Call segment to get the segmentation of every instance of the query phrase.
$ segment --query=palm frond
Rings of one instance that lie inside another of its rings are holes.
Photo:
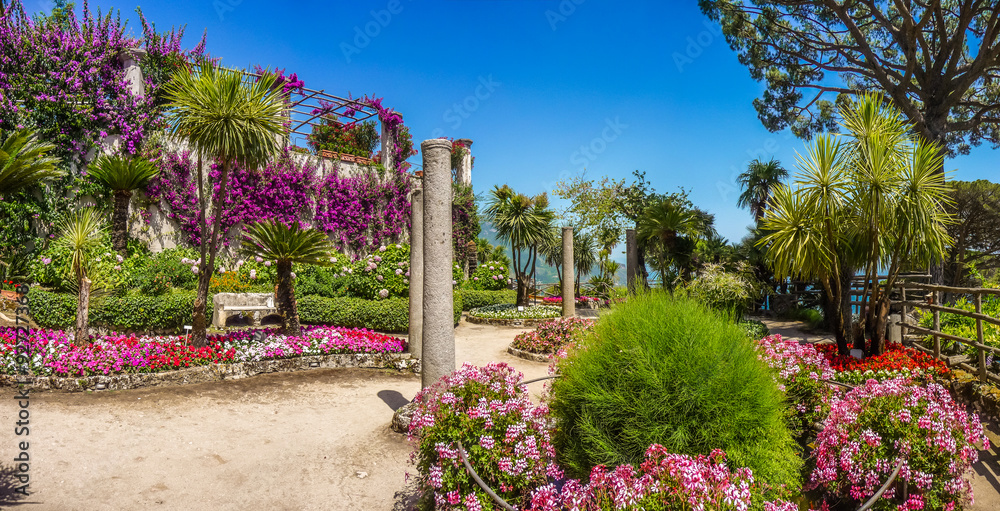
[[[117,192],[130,192],[144,187],[149,180],[158,174],[159,170],[153,162],[139,158],[135,158],[122,155],[116,155],[112,156],[102,155],[89,166],[89,175]]]
[[[13,133],[6,138],[0,146],[0,194],[7,194],[32,185],[41,181],[55,178],[63,175],[63,171],[57,168],[58,158],[49,156],[49,152],[53,149],[54,145],[40,141],[34,134],[26,130],[22,130]]]

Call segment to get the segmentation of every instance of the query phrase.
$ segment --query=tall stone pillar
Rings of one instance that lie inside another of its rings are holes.
[[[140,98],[145,97],[145,86],[142,72],[139,64],[142,58],[146,56],[147,52],[140,48],[132,48],[119,55],[119,59],[123,65],[125,73],[125,78],[129,85],[130,91],[136,96]]]
[[[573,239],[573,227],[563,227],[562,232],[562,259],[563,273],[562,278],[562,316],[566,318],[575,316],[575,269]]]
[[[471,148],[473,141],[469,139],[459,139],[454,142],[465,146],[465,152],[456,170],[457,180],[459,183],[470,187],[472,183],[472,157]]]
[[[409,290],[409,352],[416,358],[422,358],[423,303],[423,277],[424,273],[423,230],[423,190],[419,185],[411,191],[411,218],[410,241]]]
[[[393,166],[394,141],[384,121],[382,121],[381,124],[380,143],[382,148],[381,153],[381,159],[380,163],[389,171],[395,170]],[[387,174],[391,175],[391,172]]]
[[[636,293],[642,285],[640,281],[641,277],[641,273],[638,262],[638,251],[636,233],[635,229],[626,229],[626,256],[627,286],[630,293]]]
[[[444,376],[456,370],[455,357],[452,272],[453,258],[452,219],[451,143],[443,138],[422,141],[421,150],[423,157],[423,230],[424,264],[423,287],[422,382],[423,388],[432,385]]]

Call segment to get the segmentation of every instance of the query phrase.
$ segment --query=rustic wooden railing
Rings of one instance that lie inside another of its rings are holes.
[[[1000,295],[1000,289],[980,288],[967,288],[915,283],[905,284],[928,292],[931,300],[908,300],[905,287],[900,292],[901,300],[893,302],[900,307],[902,319],[899,323],[904,338],[909,331],[928,336],[932,336],[933,342],[932,348],[928,349],[918,343],[914,345],[917,349],[930,353],[937,359],[942,359],[941,348],[941,339],[953,340],[976,348],[977,368],[963,361],[954,364],[962,369],[976,374],[983,383],[1000,383],[1000,376],[990,372],[986,362],[986,353],[1000,353],[1000,348],[985,344],[983,326],[984,322],[1000,326],[1000,319],[982,313],[982,295]],[[941,328],[940,316],[942,312],[955,314],[974,319],[976,323],[976,338],[972,339],[943,332]],[[975,306],[975,312],[940,305],[941,292],[961,296],[971,296]],[[933,328],[926,328],[908,322],[908,311],[910,307],[933,312]]]

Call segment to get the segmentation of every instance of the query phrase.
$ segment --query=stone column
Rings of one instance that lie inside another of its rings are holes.
[[[423,250],[423,192],[419,185],[411,191],[411,211],[409,285],[409,352],[416,358],[422,358],[423,300],[423,271],[424,267]]]
[[[465,145],[465,153],[456,171],[458,183],[468,186],[471,186],[472,164],[472,157],[471,148],[473,141],[469,139],[459,139],[454,142]]]
[[[562,316],[566,318],[575,316],[575,269],[573,239],[573,227],[563,227],[562,232],[562,261],[563,271],[562,278],[562,296],[563,300],[562,309]]]
[[[422,362],[422,386],[426,387],[434,384],[442,377],[456,370],[455,359],[452,270],[453,261],[452,212],[451,143],[443,138],[422,141],[421,150],[423,157],[423,244],[424,248]]]
[[[627,287],[631,293],[636,293],[642,284],[639,281],[641,277],[638,261],[638,251],[636,233],[635,229],[626,229],[626,255]]]
[[[126,81],[128,81],[131,92],[136,96],[141,98],[145,96],[145,86],[142,72],[139,63],[148,52],[140,48],[132,48],[119,55],[119,59],[122,63],[124,68]]]
[[[394,142],[384,121],[382,121],[381,126],[380,141],[382,150],[381,151],[381,159],[380,163],[388,170],[393,170],[393,164]]]

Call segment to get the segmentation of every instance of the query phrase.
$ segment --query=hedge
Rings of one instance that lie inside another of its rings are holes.
[[[101,297],[92,299],[89,314],[90,326],[103,327],[120,332],[181,331],[183,326],[191,322],[195,292],[178,292],[159,296],[147,296],[141,295],[118,297]],[[39,288],[32,288],[28,294],[31,316],[40,327],[66,329],[74,326],[76,320],[77,298],[71,294],[46,291]],[[209,296],[207,310],[212,311],[212,300]]]
[[[463,310],[467,311],[476,308],[493,305],[506,304],[512,304],[516,303],[516,291],[507,289],[496,291],[480,290],[464,289],[456,292],[462,296],[463,302]]]
[[[305,324],[319,324],[337,326],[366,328],[383,332],[404,333],[408,331],[409,303],[408,298],[393,298],[382,300],[368,300],[357,298],[330,298],[317,295],[309,295],[299,298],[297,302],[300,321]],[[456,291],[454,301],[454,317],[455,325],[459,322],[463,308],[463,296]]]

